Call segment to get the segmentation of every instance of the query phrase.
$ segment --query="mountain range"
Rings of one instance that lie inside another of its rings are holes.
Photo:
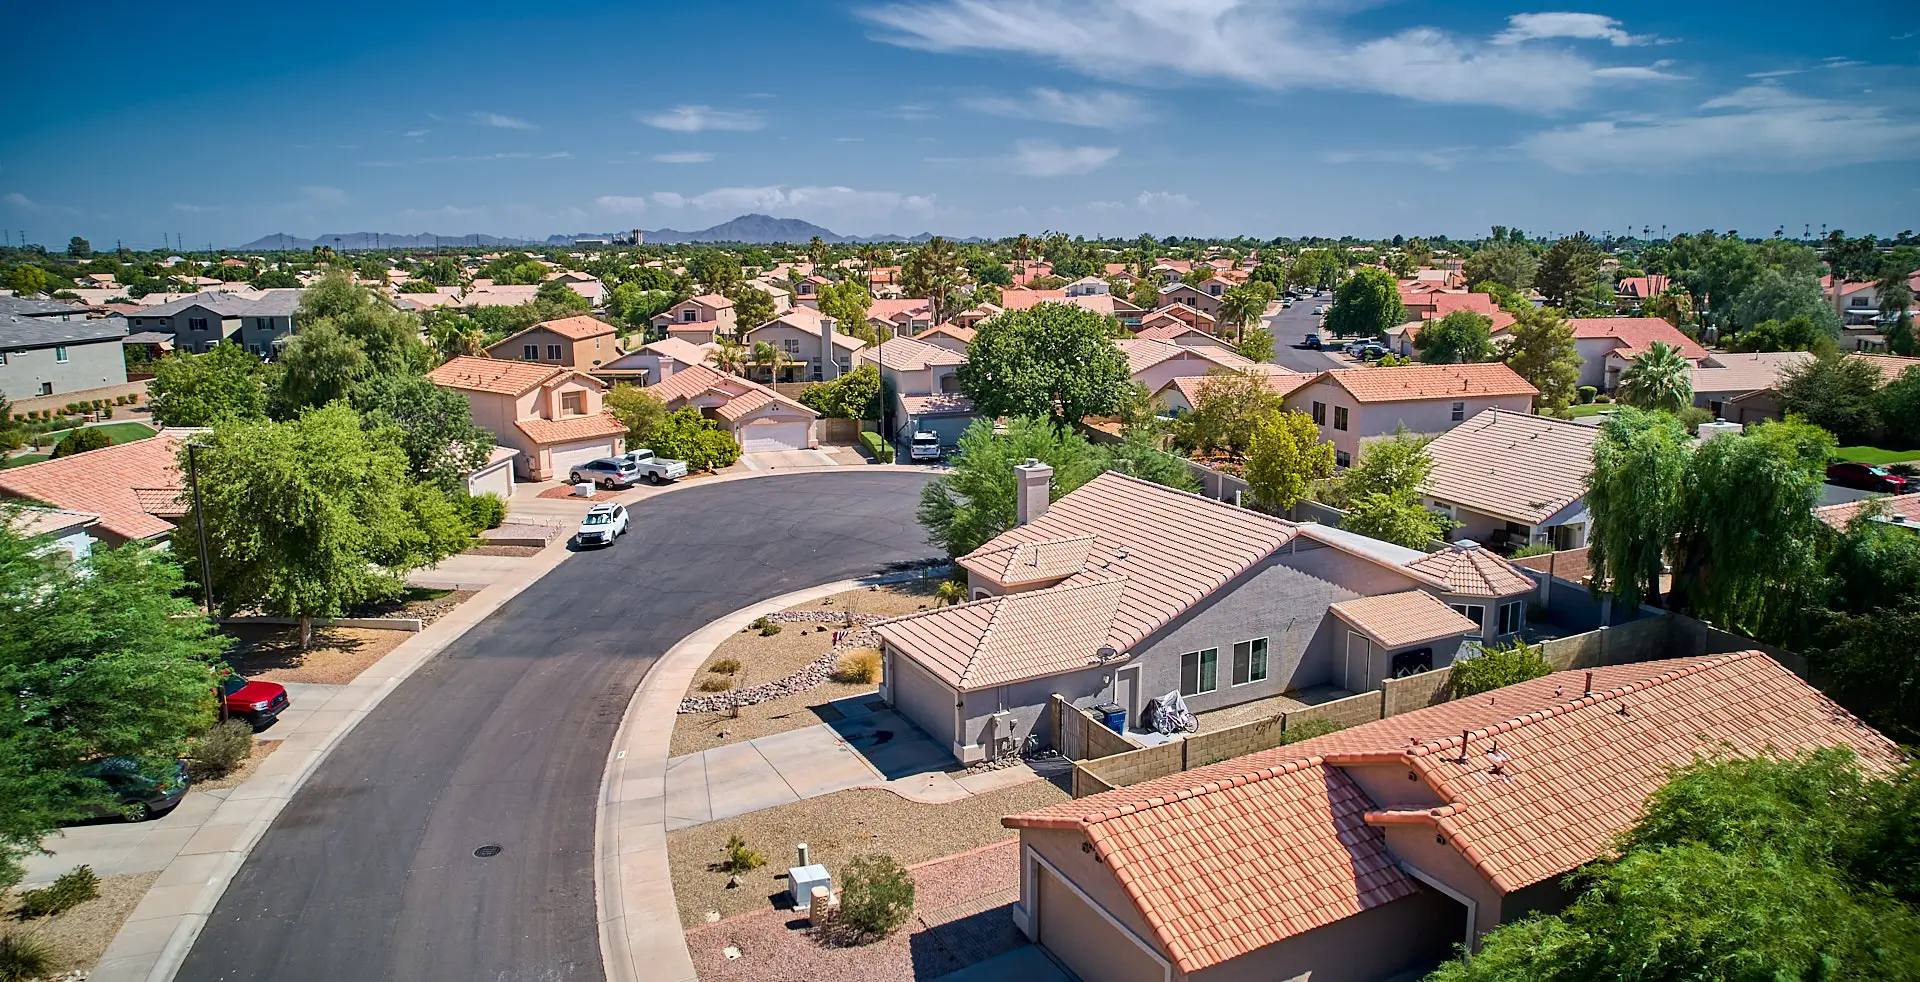
[[[717,225],[693,231],[671,229],[641,230],[646,244],[736,243],[753,244],[793,243],[806,244],[816,237],[829,244],[896,243],[921,243],[933,237],[932,232],[909,236],[886,234],[871,236],[844,236],[820,226],[799,219],[777,218],[762,214],[746,214]],[[552,235],[542,241],[480,234],[456,235],[375,233],[371,232],[327,233],[311,238],[285,234],[267,235],[236,247],[234,251],[310,250],[316,246],[330,246],[340,251],[386,249],[417,249],[465,246],[470,247],[565,245],[581,238],[609,238],[630,233],[631,229],[618,232],[588,232]],[[972,237],[959,242],[983,241]]]

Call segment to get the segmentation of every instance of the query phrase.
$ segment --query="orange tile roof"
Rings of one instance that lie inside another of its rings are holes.
[[[1882,384],[1890,383],[1900,376],[1908,368],[1920,366],[1920,358],[1893,355],[1853,353],[1845,357],[1866,361],[1880,370],[1882,377]]]
[[[763,384],[737,376],[720,372],[705,365],[690,365],[673,373],[647,389],[674,408],[672,404],[711,392],[726,399],[715,411],[731,423],[772,403],[778,403],[794,411],[813,417],[819,416],[817,412]]]
[[[970,343],[977,334],[975,329],[960,326],[951,322],[944,322],[921,333],[918,337],[923,338],[933,335],[947,336],[965,342]]]
[[[958,561],[965,568],[1004,586],[1012,586],[1063,578],[1081,570],[1095,541],[1093,535],[1081,535],[1067,538],[1029,541],[989,548],[984,546]]]
[[[667,402],[689,398],[703,393],[716,386],[732,382],[746,382],[747,380],[717,370],[702,363],[691,363],[649,386],[647,390]]]
[[[734,305],[731,299],[721,294],[706,294],[690,298],[690,301],[716,310],[729,308]]]
[[[1577,339],[1615,338],[1621,343],[1617,349],[1628,357],[1648,349],[1655,340],[1678,348],[1682,357],[1696,362],[1708,358],[1708,353],[1695,342],[1663,319],[1651,317],[1615,317],[1611,318],[1574,318],[1567,321]]]
[[[535,324],[533,328],[544,328],[556,334],[575,340],[583,340],[616,332],[614,325],[586,315],[577,315]]]
[[[1175,312],[1185,313],[1195,320],[1207,322],[1218,322],[1216,317],[1190,305],[1180,302],[1177,302],[1158,308],[1142,317],[1143,325],[1162,319],[1171,318],[1175,320],[1183,320]]]
[[[515,426],[538,444],[554,444],[624,434],[627,427],[607,413],[584,415],[553,420],[535,418],[516,421]]]
[[[876,298],[871,301],[868,311],[869,320],[876,319],[894,323],[904,315],[929,314],[931,309],[926,299],[904,298]]]
[[[1536,396],[1539,391],[1502,362],[1447,365],[1414,365],[1332,370],[1320,376],[1346,389],[1357,401],[1364,403],[1508,396]]]
[[[1406,565],[1408,569],[1424,574],[1446,584],[1449,593],[1478,597],[1505,597],[1536,590],[1535,582],[1518,571],[1506,560],[1478,545],[1466,547],[1456,543],[1450,547],[1427,555]]]
[[[438,385],[447,388],[517,396],[546,383],[557,375],[573,371],[562,367],[520,361],[469,356],[458,356],[437,367],[427,374],[428,379]]]
[[[1185,346],[1149,338],[1136,337],[1119,339],[1114,342],[1128,360],[1130,373],[1135,375],[1168,361],[1182,359],[1208,364],[1204,369],[1196,364],[1197,374],[1204,374],[1215,366],[1236,369],[1246,369],[1256,364],[1231,350],[1209,346]]]
[[[1049,589],[998,596],[880,622],[875,628],[890,642],[913,655],[915,661],[958,690],[965,692],[1059,673],[1100,663],[1098,651],[1108,636],[1127,582],[1124,577],[1104,577],[1065,584]]]
[[[1218,340],[1218,337],[1173,317],[1159,317],[1153,326],[1144,326],[1134,333],[1136,337],[1179,344],[1183,338],[1195,335],[1204,338]]]
[[[1017,288],[1003,291],[1000,306],[1005,310],[1015,311],[1027,309],[1044,302],[1064,302],[1068,300],[1064,289],[1036,290]]]
[[[1331,604],[1330,609],[1342,619],[1383,648],[1394,648],[1450,637],[1479,634],[1480,625],[1456,611],[1425,591],[1411,590],[1406,592],[1356,598]]]
[[[1814,508],[1814,515],[1821,521],[1836,529],[1842,529],[1855,517],[1867,509],[1871,503],[1876,501],[1884,503],[1887,517],[1891,520],[1920,528],[1920,492],[1888,496],[1874,496],[1867,498],[1818,507]]]
[[[166,518],[184,515],[184,508],[177,500],[184,483],[176,461],[186,437],[184,431],[164,429],[156,436],[0,471],[0,494],[32,499],[57,508],[99,515],[98,528],[128,540],[150,539],[169,533],[175,525]]]

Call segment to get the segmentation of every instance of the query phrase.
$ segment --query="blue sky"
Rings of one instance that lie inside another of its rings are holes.
[[[224,12],[113,2],[88,7],[84,42],[63,42],[80,26],[43,3],[17,12],[11,56],[14,77],[45,81],[0,132],[0,226],[53,246],[73,235],[157,247],[164,232],[204,249],[274,233],[366,231],[540,236],[631,227],[697,229],[751,210],[806,219],[848,234],[1000,235],[1054,229],[1083,234],[1475,235],[1496,222],[1539,234],[1649,227],[1767,232],[1811,224],[1887,233],[1920,226],[1920,6],[1889,0],[1843,5],[1776,2],[1335,2],[1331,0],[909,0],[537,5],[473,2],[348,10],[282,3]]]

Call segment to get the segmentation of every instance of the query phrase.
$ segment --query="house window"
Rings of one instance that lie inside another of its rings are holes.
[[[39,388],[38,395],[43,396],[48,396],[53,394],[53,386],[51,382],[41,382]]]
[[[1334,412],[1334,429],[1343,431],[1348,429],[1349,411],[1348,407],[1335,407]]]
[[[799,355],[799,344],[798,340],[789,338],[782,341],[782,348],[785,354],[791,357]]]
[[[1524,601],[1513,601],[1502,604],[1499,609],[1499,634],[1506,635],[1518,633],[1524,625]]]
[[[1471,620],[1477,625],[1484,623],[1484,605],[1453,603],[1449,605],[1454,611],[1461,614]]]
[[[1336,450],[1336,467],[1347,467],[1351,466],[1351,457],[1346,451]]]
[[[1326,423],[1326,404],[1317,401],[1312,403],[1312,417],[1315,424],[1324,426]]]
[[[207,318],[189,318],[189,330],[194,331],[207,331]]]
[[[692,308],[688,308],[682,311],[682,323],[689,323],[695,322],[697,317],[697,311]]]
[[[584,393],[576,391],[562,393],[561,398],[562,414],[566,416],[581,415],[585,414],[584,403]]]
[[[1199,651],[1184,653],[1181,657],[1181,695],[1195,695],[1213,692],[1217,687],[1217,649],[1210,648]]]
[[[1465,403],[1462,401],[1454,401],[1451,405],[1451,412],[1450,417],[1452,421],[1457,422],[1463,421],[1465,417]]]
[[[546,348],[548,359],[557,361],[562,359],[561,346],[557,344],[548,344]]]
[[[1233,649],[1232,684],[1237,686],[1266,680],[1268,676],[1267,657],[1267,638],[1261,638],[1236,643]]]
[[[528,360],[539,360],[539,346],[536,344],[525,344],[523,347],[523,359]]]
[[[58,363],[66,363],[69,359],[68,349],[64,346],[55,346],[55,361]]]

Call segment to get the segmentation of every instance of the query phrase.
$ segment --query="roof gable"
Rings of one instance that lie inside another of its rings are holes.
[[[1531,525],[1542,521],[1584,496],[1598,429],[1548,417],[1489,409],[1433,439],[1426,448],[1433,467],[1422,489],[1427,496],[1494,516]]]
[[[1370,403],[1538,395],[1537,389],[1502,362],[1472,364],[1416,365],[1329,370],[1320,379],[1345,389],[1357,402]]]

